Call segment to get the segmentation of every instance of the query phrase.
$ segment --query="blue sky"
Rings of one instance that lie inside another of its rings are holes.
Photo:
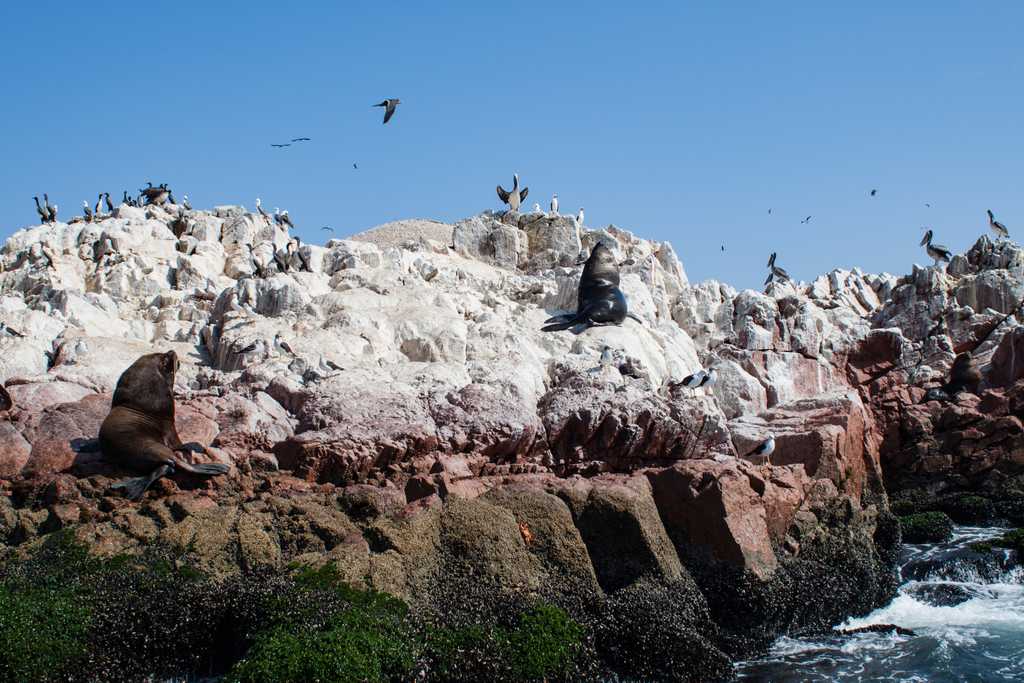
[[[0,8],[0,237],[35,221],[32,196],[47,191],[66,217],[97,194],[165,182],[198,207],[229,203],[288,208],[301,236],[320,241],[325,223],[342,235],[400,218],[423,217],[453,220],[499,205],[493,188],[517,171],[542,206],[557,191],[565,212],[585,206],[589,227],[615,223],[645,237],[671,240],[693,281],[714,277],[740,287],[761,285],[769,252],[801,280],[837,266],[901,273],[929,260],[917,245],[924,225],[934,228],[937,241],[961,251],[987,230],[985,209],[992,208],[1015,236],[1024,234],[1024,45],[1024,2],[817,2],[481,3],[227,3],[172,2],[156,14],[135,3],[1,3]],[[387,127],[371,103],[397,96],[404,102]],[[307,135],[314,141],[278,151],[269,144]]]

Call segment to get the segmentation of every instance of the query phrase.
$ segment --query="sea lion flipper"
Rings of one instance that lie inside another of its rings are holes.
[[[549,324],[566,320],[575,316],[575,313],[568,313],[566,314],[560,314],[549,318],[545,320],[545,324]]]
[[[629,311],[626,315],[639,323],[643,324],[644,321],[639,317],[633,313]]]
[[[548,324],[541,328],[541,331],[547,332],[562,331],[582,323],[589,321],[588,311],[578,312],[575,316],[565,318],[558,322]]]
[[[141,497],[153,482],[169,473],[173,471],[174,467],[165,463],[153,471],[150,475],[126,480],[113,485],[110,489],[123,489],[125,497],[131,500],[136,500]]]
[[[205,464],[195,464],[189,466],[189,471],[195,474],[213,476],[227,473],[230,469],[228,465],[217,463],[209,463]]]

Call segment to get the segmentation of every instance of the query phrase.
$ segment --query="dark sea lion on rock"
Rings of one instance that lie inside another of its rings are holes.
[[[541,331],[560,331],[579,325],[585,329],[592,326],[615,325],[621,324],[627,316],[642,323],[638,317],[628,312],[626,299],[619,288],[620,277],[617,263],[611,250],[603,242],[599,242],[592,250],[581,274],[578,293],[578,307],[576,313],[559,315],[548,319]]]
[[[99,442],[106,458],[129,469],[146,473],[145,476],[118,483],[111,488],[123,488],[127,498],[138,499],[154,481],[177,470],[205,476],[212,476],[227,473],[229,466],[222,464],[190,464],[177,455],[177,451],[190,450],[181,440],[176,431],[173,389],[175,377],[179,364],[175,351],[145,355],[136,360],[119,378],[113,397],[111,410],[100,428]]]
[[[965,389],[976,394],[982,378],[981,372],[975,363],[972,354],[968,352],[963,352],[956,357],[950,371],[950,378],[944,389],[950,395],[954,395]]]

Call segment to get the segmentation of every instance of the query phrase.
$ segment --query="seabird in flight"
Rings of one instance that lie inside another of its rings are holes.
[[[804,224],[809,223],[812,217],[811,215],[808,215],[805,219],[801,221],[801,224]]]
[[[385,107],[385,112],[383,122],[385,125],[391,119],[395,112],[397,105],[400,104],[400,100],[396,98],[394,99],[386,99],[380,103],[373,105],[375,107]]]
[[[357,170],[358,170],[358,168],[357,163],[353,163],[353,168]]]
[[[764,458],[766,464],[770,465],[770,457],[775,449],[775,436],[769,432],[768,438],[751,451],[747,456],[759,456]]]
[[[311,138],[307,137],[300,137],[291,139],[291,143],[298,142],[307,141],[311,141]]]
[[[287,143],[279,144],[271,143],[271,147],[278,148],[282,148],[291,146],[291,143]]]
[[[941,261],[950,262],[951,258],[951,253],[944,245],[932,244],[933,232],[930,228],[925,234],[919,245],[926,246],[926,251],[930,257],[934,259],[936,268]]]
[[[550,205],[550,212],[554,215],[558,216],[558,197],[557,193],[553,193]]]
[[[514,182],[511,191],[505,191],[499,184],[497,187],[497,193],[501,201],[509,206],[510,210],[515,211],[519,210],[521,202],[525,200],[528,194],[528,188],[525,187],[520,190],[519,185],[519,178],[518,174],[514,174]]]
[[[872,197],[876,196],[877,192],[877,189],[872,189],[870,192],[870,196]]]
[[[87,201],[83,200],[83,204],[84,216],[86,222],[91,222],[93,217],[93,212],[89,205]]]
[[[993,233],[999,238],[1005,239],[1009,238],[1009,233],[1007,228],[999,221],[995,220],[993,212],[991,210],[987,210],[987,214],[989,219],[989,226]]]
[[[334,232],[334,230],[332,227],[326,226],[322,226],[320,229],[325,231]]]

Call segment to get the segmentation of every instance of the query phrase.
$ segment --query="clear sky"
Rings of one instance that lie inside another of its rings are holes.
[[[741,287],[760,286],[771,250],[796,278],[807,279],[836,266],[902,273],[929,259],[917,245],[924,225],[934,227],[937,242],[962,251],[987,229],[985,209],[992,208],[1015,236],[1024,235],[1024,4],[1018,0],[862,2],[486,2],[395,2],[0,3],[0,238],[37,220],[31,196],[47,191],[65,219],[102,190],[112,194],[164,181],[198,207],[230,203],[288,208],[302,238],[323,240],[320,225],[332,225],[340,237],[394,219],[421,217],[453,220],[499,205],[494,188],[517,172],[543,207],[556,191],[566,213],[585,206],[588,227],[618,224],[645,237],[671,240],[693,281],[713,277]],[[398,113],[386,127],[372,104],[388,97],[402,98]],[[269,144],[302,135],[313,141],[278,151]]]

